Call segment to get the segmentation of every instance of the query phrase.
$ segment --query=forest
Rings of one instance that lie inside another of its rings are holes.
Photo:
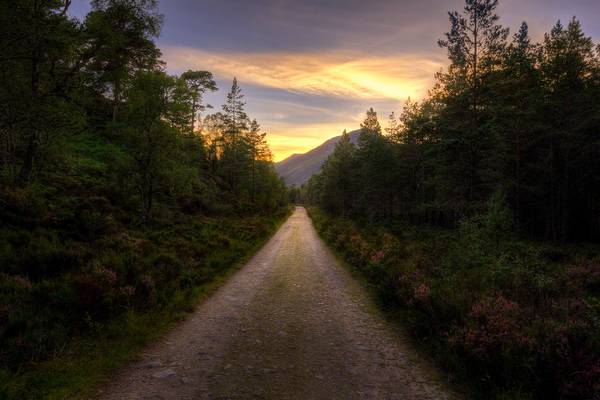
[[[233,78],[223,105],[216,111],[205,99],[218,89],[219,73],[194,68],[173,76],[158,45],[164,21],[157,0],[90,0],[91,10],[84,18],[72,17],[72,0],[0,0],[0,399],[87,399],[119,369],[161,338],[209,297],[277,231],[291,213],[290,201],[305,205],[318,233],[363,282],[387,316],[406,330],[417,348],[435,362],[466,399],[597,399],[600,392],[600,45],[587,35],[576,17],[564,24],[559,21],[538,41],[524,22],[514,34],[499,23],[498,0],[466,0],[463,10],[449,12],[449,28],[438,44],[449,59],[423,100],[402,102],[404,107],[382,124],[374,108],[367,110],[357,145],[345,133],[319,172],[300,188],[287,188],[275,170],[266,132],[246,111],[245,83]],[[255,301],[247,318],[259,331],[225,331],[260,352],[270,338],[294,355],[302,343],[315,342],[313,350],[330,349],[329,331],[350,338],[344,327],[363,326],[367,314],[328,315],[306,326],[299,314],[322,316],[322,309],[339,310],[340,299],[361,309],[314,232],[303,208],[282,230],[289,240],[275,240],[262,259],[263,279],[245,293],[252,301],[276,299],[289,308],[280,316],[298,331],[269,330],[260,325],[274,321]],[[273,383],[299,363],[282,351],[287,371],[263,364],[253,374]],[[329,377],[312,370],[292,377],[331,387]],[[222,315],[212,315],[213,323],[233,321],[225,301]],[[331,281],[338,292],[316,293]],[[224,364],[230,374],[247,366]],[[306,287],[320,302],[299,294]],[[368,354],[376,359],[381,349]]]
[[[90,13],[81,21],[69,15],[70,0],[19,0],[0,3],[0,398],[51,398],[72,398],[63,388],[87,386],[112,365],[123,360],[191,308],[208,285],[257,248],[287,214],[287,190],[273,168],[270,150],[260,124],[246,115],[244,96],[235,78],[220,112],[206,116],[205,93],[218,90],[212,72],[190,70],[176,77],[168,74],[156,43],[163,22],[156,0],[93,0]]]
[[[390,308],[402,311],[414,335],[427,346],[440,362],[477,387],[483,398],[593,399],[600,393],[600,242],[600,47],[586,35],[576,17],[564,25],[558,21],[539,43],[532,40],[525,21],[514,35],[498,23],[497,0],[467,1],[464,10],[449,13],[450,28],[438,43],[449,57],[449,67],[436,75],[436,82],[422,102],[408,101],[399,115],[392,114],[384,130],[374,109],[368,109],[356,147],[345,134],[319,173],[293,195],[312,206],[311,214],[323,236],[364,274]]]

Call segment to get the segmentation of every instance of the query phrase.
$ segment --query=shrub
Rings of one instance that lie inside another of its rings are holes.
[[[487,214],[464,221],[457,232],[450,232],[394,227],[403,237],[391,235],[384,229],[360,229],[358,224],[334,218],[314,209],[309,210],[317,228],[326,240],[342,253],[348,262],[361,271],[387,305],[401,310],[412,333],[435,349],[436,357],[471,381],[484,398],[593,399],[600,391],[600,265],[597,258],[583,257],[560,258],[560,263],[549,260],[546,244],[514,242],[509,234],[511,217],[504,209],[501,195],[490,203]],[[552,253],[573,254],[559,248]]]

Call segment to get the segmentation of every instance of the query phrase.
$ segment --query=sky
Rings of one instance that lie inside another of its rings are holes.
[[[178,74],[190,69],[214,72],[220,91],[206,96],[206,101],[218,111],[235,76],[239,79],[247,104],[247,111],[251,118],[256,118],[266,132],[275,160],[279,161],[292,154],[306,152],[346,129],[350,131],[358,128],[366,110],[371,106],[377,111],[383,124],[392,111],[400,112],[403,104],[409,97],[414,100],[422,99],[434,82],[434,75],[448,64],[445,51],[437,46],[437,42],[448,29],[448,11],[462,9],[465,0],[160,0],[160,11],[165,17],[161,37],[157,40],[169,73]],[[540,40],[558,19],[567,23],[574,15],[582,22],[584,31],[598,42],[600,38],[600,0],[500,0],[498,11],[501,23],[515,31],[524,20],[528,22],[533,37]],[[89,9],[89,0],[74,0],[71,11],[74,16],[83,17]]]

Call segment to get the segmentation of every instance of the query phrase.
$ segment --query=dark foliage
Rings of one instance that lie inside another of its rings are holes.
[[[288,193],[274,170],[265,137],[256,121],[250,121],[244,112],[243,96],[236,80],[223,112],[202,118],[204,92],[218,89],[209,71],[187,71],[181,77],[166,75],[156,42],[162,22],[155,0],[93,0],[91,11],[82,22],[69,17],[70,1],[17,0],[0,3],[0,380],[71,352],[72,344],[80,338],[93,336],[124,315],[154,314],[177,301],[191,305],[194,291],[221,275],[270,233],[288,203]],[[45,386],[40,385],[35,393],[39,396]],[[7,393],[1,385],[0,398]]]
[[[369,126],[357,147],[341,143],[325,165],[321,174],[314,176],[304,190],[306,198],[330,211],[368,218],[371,222],[388,223],[399,220],[415,223],[457,228],[460,221],[483,211],[491,197],[500,194],[506,197],[516,234],[562,242],[600,241],[600,222],[598,211],[600,204],[600,135],[600,57],[597,46],[582,32],[579,22],[574,19],[565,27],[558,22],[540,45],[531,43],[525,22],[511,40],[507,40],[507,31],[496,24],[495,1],[468,1],[464,14],[450,13],[451,30],[440,44],[448,50],[451,63],[447,71],[438,74],[437,81],[428,98],[419,103],[407,102],[399,121],[393,118],[386,135],[381,132],[372,109],[364,122]]]
[[[498,25],[495,0],[467,0],[464,13],[450,12],[451,28],[439,45],[449,51],[450,67],[437,75],[436,85],[421,103],[407,102],[398,121],[394,115],[384,135],[373,110],[368,110],[359,144],[355,146],[344,136],[319,173],[294,197],[317,206],[333,218],[312,210],[324,236],[364,274],[388,305],[404,310],[415,335],[429,345],[442,362],[472,382],[483,398],[593,399],[600,393],[599,277],[598,248],[587,243],[600,242],[600,153],[600,55],[597,47],[583,32],[576,18],[565,27],[558,22],[540,45],[531,42],[525,22],[511,40],[507,30]]]

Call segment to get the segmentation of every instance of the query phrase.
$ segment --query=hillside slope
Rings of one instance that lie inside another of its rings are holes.
[[[324,162],[334,150],[336,145],[341,138],[341,135],[330,139],[319,146],[303,154],[295,154],[275,164],[277,172],[284,180],[288,186],[300,186],[308,181],[312,175],[319,172]],[[351,142],[356,144],[362,130],[358,129],[349,133]]]

